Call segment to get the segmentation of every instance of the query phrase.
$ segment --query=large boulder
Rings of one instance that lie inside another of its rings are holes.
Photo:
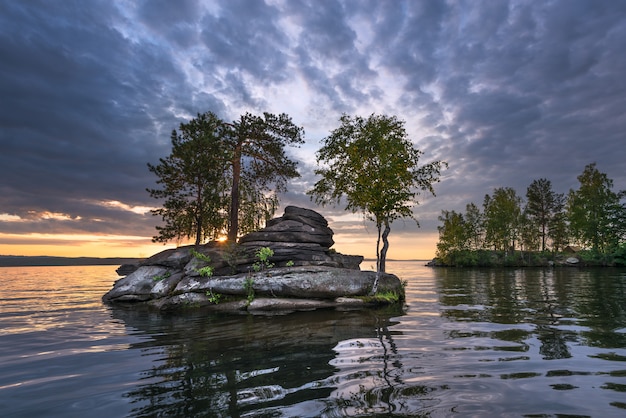
[[[283,216],[269,221],[266,228],[243,236],[237,245],[222,244],[214,242],[199,247],[187,246],[165,250],[145,260],[125,277],[115,282],[113,288],[103,296],[103,301],[110,304],[127,303],[140,303],[159,309],[176,309],[181,307],[202,306],[221,311],[249,311],[304,310],[334,307],[355,308],[380,303],[379,299],[371,295],[376,277],[376,272],[359,270],[363,257],[344,255],[331,250],[333,233],[324,217],[312,210],[288,206]],[[395,301],[404,299],[404,289],[399,279],[394,275],[382,273],[379,277],[378,294],[395,295]],[[268,261],[273,266],[260,268],[256,254],[259,248],[270,247],[274,254]],[[194,252],[204,255],[199,258]]]
[[[129,302],[146,301],[152,298],[153,289],[160,280],[171,277],[171,271],[168,275],[169,271],[167,267],[156,265],[150,266],[142,266],[127,276],[115,282],[113,289],[106,293],[103,299],[106,302],[110,301],[125,302]]]
[[[321,266],[310,266],[308,267],[276,268],[260,272],[218,277],[204,278],[188,276],[181,279],[173,290],[174,294],[197,292],[204,293],[209,292],[232,295],[246,295],[249,291],[247,282],[256,295],[263,295],[277,297],[292,297],[330,299],[334,299],[338,297],[366,295],[372,290],[376,273],[371,271],[352,270]],[[380,277],[378,287],[379,291],[400,293],[402,289],[400,283],[395,276],[383,272]]]
[[[327,249],[331,247],[334,243],[333,238],[333,232],[328,226],[326,219],[318,213],[312,210],[291,206],[287,206],[283,216],[269,221],[264,229],[250,233],[243,237],[239,240],[240,244],[251,245],[250,243],[259,242],[296,243],[305,243],[316,244]]]

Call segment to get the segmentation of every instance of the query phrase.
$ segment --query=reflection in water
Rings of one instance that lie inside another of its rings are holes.
[[[320,311],[279,316],[219,315],[196,311],[172,314],[104,307],[99,299],[117,277],[111,267],[2,269],[4,284],[0,291],[0,404],[3,416],[19,417],[202,416],[214,417],[463,416],[626,416],[626,270],[545,269],[501,270],[430,269],[413,262],[389,262],[389,269],[407,281],[407,306],[389,310],[358,312]]]
[[[604,416],[622,416],[626,403],[614,400],[606,403],[592,401],[587,395],[599,388],[617,391],[626,387],[624,383],[609,382],[599,385],[605,375],[626,377],[626,363],[600,364],[588,360],[592,358],[626,362],[626,357],[615,352],[625,353],[626,335],[623,331],[626,320],[626,276],[623,270],[600,269],[585,271],[565,269],[527,270],[464,270],[442,269],[436,271],[443,316],[457,326],[445,332],[449,338],[486,337],[492,345],[497,341],[507,341],[519,345],[515,347],[490,347],[496,350],[533,351],[534,345],[538,345],[538,355],[544,360],[560,360],[559,366],[565,369],[550,370],[551,363],[537,363],[536,356],[501,358],[497,361],[531,361],[527,366],[517,365],[517,369],[526,370],[500,374],[500,379],[522,379],[547,377],[571,382],[549,383],[550,388],[559,391],[573,391],[583,388],[583,398],[574,396],[566,401],[559,397],[564,412],[572,414],[581,410],[594,411]],[[475,332],[483,322],[490,331]],[[497,324],[507,324],[507,330],[497,330]],[[547,397],[538,391],[538,399]],[[542,381],[534,384],[541,387]],[[601,349],[612,349],[608,353]],[[621,370],[609,370],[616,367]]]
[[[616,271],[617,280],[607,279],[607,271],[600,269],[578,272],[574,276],[569,269],[519,270],[470,270],[436,269],[441,302],[444,306],[442,315],[454,321],[488,322],[498,324],[533,324],[528,330],[512,329],[508,332],[516,337],[511,340],[505,335],[498,335],[502,339],[518,342],[534,334],[542,343],[540,350],[546,360],[572,357],[567,344],[583,342],[590,346],[609,348],[626,348],[626,333],[614,333],[616,329],[622,328],[626,322],[626,286],[623,273]]]
[[[626,406],[612,395],[593,403],[579,393],[621,393],[626,384],[626,352],[625,327],[625,276],[617,271],[614,281],[606,278],[607,271],[573,272],[569,270],[481,270],[429,269],[408,282],[408,308],[370,312],[345,312],[327,311],[275,316],[221,316],[199,314],[150,317],[146,312],[113,310],[114,317],[154,337],[133,346],[153,356],[156,349],[161,360],[143,374],[146,382],[127,394],[135,402],[134,416],[170,415],[203,416],[400,416],[507,415],[507,411],[527,411],[527,415],[578,414],[587,410],[614,414]]]
[[[389,330],[391,316],[403,313],[397,309],[368,312],[339,312],[335,311],[300,313],[283,316],[217,316],[213,314],[172,315],[166,318],[155,316],[151,323],[149,313],[126,310],[113,310],[113,317],[154,336],[152,341],[138,343],[134,348],[149,352],[153,347],[163,351],[159,364],[144,373],[148,382],[127,394],[141,406],[133,411],[133,416],[204,416],[210,411],[217,416],[239,417],[255,409],[255,416],[262,412],[270,415],[278,405],[284,411],[294,404],[306,416],[317,416],[329,408],[336,408],[332,401],[339,377],[335,373],[340,370],[349,370],[351,360],[361,365],[365,362],[382,364],[380,371],[372,369],[370,379],[390,381],[390,369],[391,365],[389,351],[393,352],[393,340]],[[369,359],[360,355],[364,351],[377,354]],[[337,353],[344,353],[343,360],[336,362]],[[316,401],[325,398],[331,399],[327,402]]]

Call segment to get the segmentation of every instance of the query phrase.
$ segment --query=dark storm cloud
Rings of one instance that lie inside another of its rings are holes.
[[[471,188],[484,187],[484,193],[497,186],[514,186],[521,195],[533,179],[540,177],[552,178],[563,191],[575,185],[577,176],[586,164],[595,161],[624,187],[624,176],[619,168],[625,154],[623,130],[615,129],[617,125],[624,127],[624,118],[618,114],[626,108],[624,84],[619,75],[625,70],[624,60],[618,52],[626,46],[624,34],[624,4],[610,2],[575,2],[542,3],[506,2],[489,2],[489,7],[473,7],[469,10],[452,10],[443,18],[441,42],[431,58],[437,70],[437,83],[442,87],[442,96],[436,105],[446,107],[452,116],[449,121],[430,119],[431,123],[444,125],[448,138],[440,143],[448,155],[440,155],[454,165],[461,165]]]
[[[225,68],[228,72],[245,72],[255,78],[264,79],[270,82],[279,82],[285,79],[286,75],[287,58],[282,51],[288,46],[286,36],[277,26],[278,10],[262,2],[251,0],[223,2],[218,15],[207,14],[202,21],[202,40],[207,48],[207,70],[211,71],[214,66]]]
[[[210,110],[231,121],[244,112],[287,112],[309,134],[300,166],[303,176],[293,184],[283,203],[314,206],[303,193],[314,183],[313,149],[324,134],[337,126],[340,114],[391,113],[406,121],[410,136],[424,152],[423,162],[441,158],[451,164],[437,190],[437,199],[423,195],[417,213],[424,230],[434,231],[440,209],[462,210],[470,200],[481,206],[483,197],[495,187],[514,187],[521,196],[533,179],[548,177],[560,193],[577,186],[576,176],[592,161],[614,181],[617,189],[626,189],[623,161],[626,154],[626,3],[611,0],[446,2],[442,1],[259,1],[164,1],[117,2],[93,1],[0,2],[0,213],[22,217],[22,221],[0,222],[0,232],[69,232],[152,235],[157,219],[130,211],[131,207],[158,205],[145,191],[155,180],[145,165],[169,153],[169,132],[198,113]],[[323,209],[330,216],[340,217],[343,207]],[[416,230],[408,223],[397,227],[408,232]],[[108,201],[121,201],[123,206],[104,205]]]
[[[0,45],[3,60],[0,89],[3,97],[0,114],[2,153],[0,157],[1,183],[0,212],[30,218],[29,214],[46,211],[66,214],[73,218],[81,217],[83,221],[63,222],[61,230],[79,229],[90,232],[100,228],[107,232],[115,232],[115,227],[107,228],[107,222],[91,221],[99,217],[97,205],[80,205],[81,199],[102,200],[120,200],[132,205],[146,203],[145,188],[153,183],[145,164],[166,153],[167,132],[175,125],[176,119],[168,110],[181,102],[184,77],[169,58],[154,45],[129,42],[112,24],[122,17],[108,2],[98,3],[68,2],[34,4],[13,2],[3,4]],[[30,228],[38,232],[53,232],[56,227],[54,221],[33,223]],[[124,229],[122,213],[112,213],[107,218],[119,231]],[[3,226],[3,232],[27,232],[28,224],[17,223]]]

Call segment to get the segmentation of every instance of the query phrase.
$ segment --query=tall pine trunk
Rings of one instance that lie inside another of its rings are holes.
[[[202,223],[201,219],[197,219],[196,222],[196,237],[194,246],[195,248],[199,247],[200,243],[201,243],[202,229]]]
[[[238,144],[235,151],[232,163],[233,172],[233,176],[231,194],[231,199],[230,214],[228,236],[228,241],[235,244],[237,240],[238,230],[239,190],[241,175],[241,144]]]
[[[197,191],[196,202],[196,216],[195,214],[196,228],[195,235],[196,237],[195,242],[195,246],[196,250],[198,248],[201,242],[202,232],[203,226],[202,222],[203,218],[202,215],[203,211],[202,198],[202,194],[200,186]]]

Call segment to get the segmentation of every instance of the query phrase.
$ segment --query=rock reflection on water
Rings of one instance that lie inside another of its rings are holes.
[[[412,269],[400,277],[408,279],[407,307],[375,311],[331,311],[303,312],[280,316],[219,316],[197,312],[174,315],[153,314],[145,311],[112,310],[112,316],[152,337],[131,347],[154,359],[152,368],[143,372],[142,383],[126,393],[135,406],[132,416],[307,417],[372,416],[622,416],[626,410],[626,284],[626,272],[607,270],[495,270],[415,269],[415,264],[407,265]]]
[[[145,311],[114,310],[113,315],[131,327],[137,328],[153,336],[153,340],[143,342],[136,346],[147,354],[160,356],[153,369],[145,371],[143,377],[148,382],[127,394],[139,406],[133,411],[134,416],[242,416],[250,412],[273,415],[276,407],[289,416],[288,408],[295,405],[300,416],[318,416],[328,409],[328,402],[317,402],[332,397],[336,388],[338,367],[335,363],[337,352],[343,350],[346,341],[374,341],[377,349],[389,327],[393,316],[402,315],[401,307],[389,310],[362,312],[323,311],[296,313],[284,316],[217,316],[213,314],[194,314],[163,316]],[[383,349],[382,357],[387,362]]]

